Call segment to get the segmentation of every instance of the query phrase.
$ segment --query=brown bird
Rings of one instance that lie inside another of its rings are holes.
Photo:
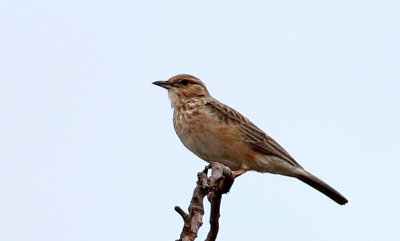
[[[257,127],[245,117],[233,109],[221,103],[210,95],[204,83],[199,79],[191,75],[182,74],[174,76],[167,81],[157,81],[152,83],[167,89],[174,111],[173,120],[175,131],[182,142],[188,149],[201,158],[209,163],[218,162],[229,167],[238,176],[250,170],[284,175],[297,178],[307,184],[325,194],[339,204],[344,205],[349,201],[337,191],[321,180],[307,171],[295,161],[293,157],[273,139]]]

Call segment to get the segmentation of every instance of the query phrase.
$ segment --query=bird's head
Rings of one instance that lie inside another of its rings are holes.
[[[172,77],[166,81],[156,81],[152,83],[166,89],[167,89],[172,103],[172,107],[176,107],[194,98],[205,98],[210,96],[208,91],[206,87],[202,81],[196,77],[191,75],[185,74],[181,74]]]

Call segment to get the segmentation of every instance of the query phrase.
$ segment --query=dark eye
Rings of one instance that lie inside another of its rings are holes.
[[[183,85],[187,85],[189,82],[189,81],[185,79],[181,81],[182,86]]]

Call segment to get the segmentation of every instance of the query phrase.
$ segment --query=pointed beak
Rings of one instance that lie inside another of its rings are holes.
[[[156,81],[151,84],[153,84],[164,88],[168,90],[169,89],[174,88],[172,87],[176,87],[175,85],[170,83],[167,81]]]

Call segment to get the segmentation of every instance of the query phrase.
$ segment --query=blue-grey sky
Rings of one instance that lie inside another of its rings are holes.
[[[340,206],[298,180],[269,174],[248,173],[240,177],[222,203],[219,240],[304,240],[399,241],[400,165],[400,1],[392,1],[108,1],[3,1],[0,7],[0,241],[88,241],[176,240],[184,223],[173,208],[176,204],[186,209],[195,186],[196,174],[207,164],[184,148],[175,134],[172,125],[172,113],[166,91],[150,83],[181,73],[194,74],[204,81],[213,96],[241,112],[285,147],[299,163],[348,197],[349,205]],[[199,240],[203,240],[208,227],[206,216]]]

